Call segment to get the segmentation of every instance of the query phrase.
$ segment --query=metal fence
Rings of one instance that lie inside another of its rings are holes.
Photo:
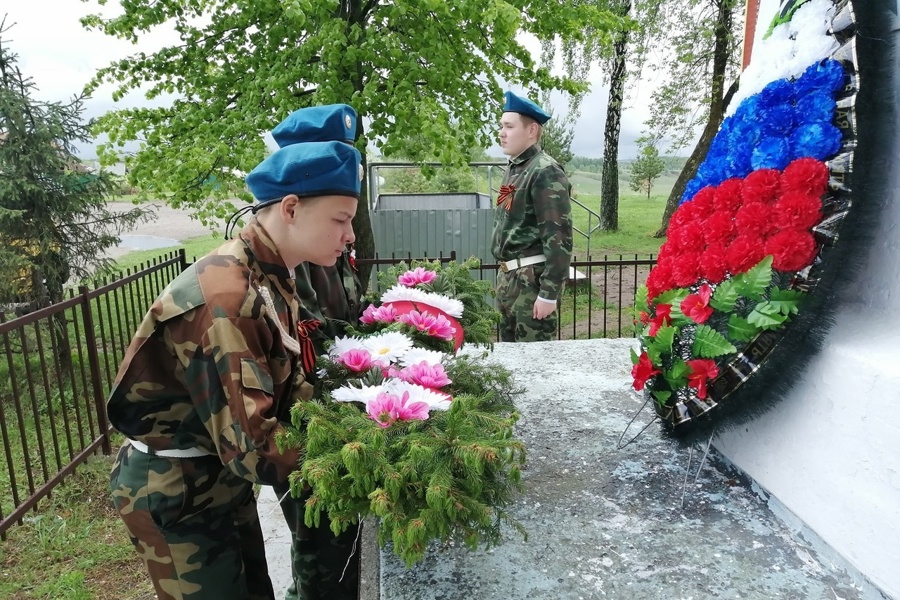
[[[19,522],[73,470],[99,449],[108,454],[110,450],[110,431],[105,410],[105,398],[134,331],[152,301],[173,278],[186,267],[183,249],[141,266],[114,281],[98,280],[91,290],[86,285],[70,291],[67,300],[10,320],[0,309],[0,438],[3,447],[0,462],[0,539],[5,539],[8,528]]]
[[[114,281],[99,280],[93,289],[83,286],[69,292],[68,300],[10,320],[0,309],[0,469],[0,539],[5,539],[7,530],[22,519],[81,463],[98,450],[110,454],[110,430],[105,410],[105,399],[128,344],[150,304],[188,264],[183,249],[142,265]],[[581,276],[567,287],[560,304],[559,339],[633,336],[632,312],[635,293],[654,263],[654,258],[620,257],[572,261],[572,266]],[[371,290],[378,294],[376,273],[413,257],[394,256],[363,261],[374,265]],[[497,271],[497,264],[483,264],[472,276],[493,281]],[[444,262],[456,261],[456,252],[445,256],[438,252],[436,260]]]

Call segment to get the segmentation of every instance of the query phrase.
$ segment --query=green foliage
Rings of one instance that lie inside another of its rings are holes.
[[[514,437],[514,426],[519,417],[512,400],[518,392],[508,370],[465,356],[453,357],[445,367],[453,383],[445,390],[455,397],[449,411],[433,411],[426,421],[399,421],[384,429],[353,404],[330,401],[326,394],[321,401],[299,402],[292,411],[293,424],[281,443],[305,449],[300,470],[292,480],[292,490],[298,494],[305,482],[313,489],[306,506],[307,525],[318,525],[324,512],[330,520],[336,534],[369,515],[380,517],[379,542],[383,545],[391,539],[395,553],[410,566],[422,558],[430,540],[462,539],[471,549],[483,542],[490,546],[500,541],[500,524],[505,522],[521,529],[504,509],[521,489],[521,469],[525,459],[525,446]]]
[[[123,213],[112,213],[106,207],[106,200],[116,186],[112,176],[106,172],[88,173],[74,155],[74,143],[88,141],[89,129],[82,119],[84,96],[78,96],[66,103],[38,101],[33,97],[36,91],[34,83],[21,72],[17,65],[17,57],[7,46],[2,38],[7,30],[0,30],[0,134],[0,235],[0,278],[14,284],[0,292],[0,302],[13,301],[42,304],[61,301],[64,283],[71,277],[81,279],[90,272],[109,266],[103,251],[118,244],[118,233],[147,218],[147,212],[139,207]]]
[[[649,201],[650,195],[654,181],[663,173],[666,167],[666,162],[660,157],[657,148],[650,144],[644,145],[638,158],[631,163],[630,172],[630,186],[633,191],[637,192],[644,191]]]
[[[707,325],[701,325],[696,328],[692,348],[693,355],[703,358],[714,358],[731,353],[736,352],[736,347],[724,336]]]
[[[767,256],[758,264],[745,273],[739,275],[733,278],[738,294],[752,300],[758,300],[762,298],[772,281],[773,271],[772,272],[773,256]]]
[[[538,65],[520,39],[523,32],[541,39],[586,40],[589,32],[599,41],[621,21],[601,8],[572,0],[399,0],[392,2],[309,0],[290,2],[267,0],[247,3],[137,0],[123,4],[121,14],[110,18],[92,14],[81,21],[87,27],[131,42],[165,24],[181,32],[178,44],[118,60],[98,72],[91,86],[115,83],[115,100],[134,90],[146,90],[147,97],[174,95],[169,107],[118,109],[99,119],[96,131],[110,136],[100,158],[112,160],[118,147],[132,140],[143,140],[142,148],[129,163],[129,181],[147,193],[172,192],[171,205],[192,207],[206,220],[225,217],[231,209],[229,198],[249,198],[241,180],[266,154],[261,135],[292,111],[303,106],[345,102],[359,112],[358,148],[376,140],[384,156],[432,157],[444,164],[462,164],[473,147],[489,147],[505,84],[576,92],[588,86]]]

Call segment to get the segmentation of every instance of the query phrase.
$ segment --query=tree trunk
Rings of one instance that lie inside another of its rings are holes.
[[[732,26],[733,14],[735,2],[728,0],[721,0],[718,5],[713,61],[713,72],[710,99],[709,118],[704,130],[693,151],[678,177],[668,198],[660,228],[654,235],[658,238],[665,237],[670,218],[677,208],[688,182],[694,177],[714,138],[724,118],[724,113],[731,99],[737,91],[740,79],[733,81],[727,92],[723,94],[728,58],[728,42]]]
[[[625,64],[628,36],[623,30],[619,35],[614,45],[614,54],[610,76],[609,98],[604,133],[604,152],[601,185],[600,214],[600,229],[606,231],[617,231],[618,227],[619,174],[618,169],[618,151],[621,123],[621,115],[626,74]],[[627,6],[624,11],[627,16]]]

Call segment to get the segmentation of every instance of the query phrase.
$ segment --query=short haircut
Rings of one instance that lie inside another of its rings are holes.
[[[540,142],[542,138],[543,128],[541,124],[535,119],[527,115],[521,113],[517,113],[521,120],[521,121],[526,128],[531,124],[535,124],[538,128],[537,141]]]

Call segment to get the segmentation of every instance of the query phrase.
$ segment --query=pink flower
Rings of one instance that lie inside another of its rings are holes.
[[[683,314],[699,324],[703,323],[714,313],[713,308],[708,305],[711,297],[711,289],[709,285],[705,283],[699,287],[698,293],[688,295],[681,303],[681,309]]]
[[[433,337],[446,340],[450,340],[454,338],[455,329],[448,319],[442,315],[432,315],[426,311],[420,312],[414,310],[399,317],[399,321],[427,334]]]
[[[392,323],[396,321],[398,317],[397,311],[390,305],[386,306],[376,307],[373,305],[369,305],[363,312],[360,318],[360,322],[366,325],[370,325],[376,322],[388,323]]]
[[[440,363],[433,365],[429,365],[425,360],[420,363],[408,366],[398,373],[397,377],[404,381],[422,386],[427,388],[436,390],[451,383],[443,367]]]
[[[406,287],[414,287],[420,284],[428,284],[434,281],[437,277],[437,273],[433,271],[427,270],[421,267],[418,267],[413,270],[410,270],[401,275],[398,279],[398,283]]]
[[[429,406],[424,402],[417,402],[409,403],[409,392],[404,392],[402,397],[387,393],[381,393],[372,401],[368,403],[367,410],[369,417],[378,423],[380,427],[385,428],[398,421],[423,420],[428,418]]]
[[[335,360],[336,363],[342,364],[352,371],[357,372],[364,372],[372,368],[375,364],[369,351],[364,349],[352,349],[338,356]]]

